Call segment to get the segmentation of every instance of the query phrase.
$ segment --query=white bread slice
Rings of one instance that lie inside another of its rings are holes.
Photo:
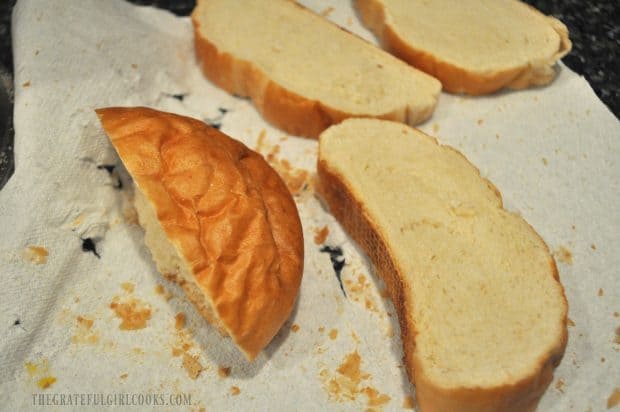
[[[322,132],[319,143],[319,194],[350,235],[367,253],[386,284],[399,315],[407,371],[416,388],[417,401],[422,411],[532,411],[551,380],[554,368],[562,358],[567,339],[567,304],[554,261],[544,241],[521,217],[503,209],[500,194],[461,153],[414,129],[394,122],[371,119],[349,119]]]
[[[231,338],[249,360],[253,360],[272,339],[289,316],[298,293],[303,270],[303,236],[299,216],[293,199],[284,182],[262,157],[239,142],[197,120],[146,108],[117,108],[102,108],[96,111],[104,128],[135,184],[135,204],[141,225],[145,228],[145,242],[160,272],[181,284],[187,296],[205,319]]]
[[[375,117],[416,124],[428,118],[433,112],[442,86],[437,80],[413,68],[385,52],[293,2],[285,0],[199,0],[192,16],[195,32],[196,54],[205,75],[217,85],[231,93],[250,97],[265,119],[289,133],[314,138],[328,126],[349,117]]]
[[[556,19],[542,14],[535,9],[517,0],[469,0],[463,1],[441,0],[355,0],[355,4],[364,24],[374,32],[387,50],[418,68],[438,78],[446,91],[476,95],[489,93],[505,87],[516,89],[547,84],[555,77],[554,64],[571,50],[571,44],[566,26]]]

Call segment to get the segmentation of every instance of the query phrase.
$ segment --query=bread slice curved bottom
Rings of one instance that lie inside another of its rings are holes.
[[[417,401],[422,411],[479,412],[494,411],[534,411],[540,399],[552,380],[554,368],[561,362],[567,342],[566,319],[566,300],[561,290],[558,303],[563,307],[562,313],[564,326],[553,345],[542,353],[530,370],[513,378],[486,385],[475,384],[459,386],[452,386],[426,375],[422,362],[421,354],[416,351],[416,343],[421,332],[417,327],[411,308],[415,306],[416,295],[411,288],[411,281],[402,273],[396,256],[382,230],[355,188],[351,186],[348,179],[320,155],[318,165],[318,195],[354,241],[358,243],[371,260],[378,274],[384,281],[397,312],[402,337],[405,365],[410,381],[415,385]],[[550,257],[548,261],[549,267],[547,271],[558,283],[559,279],[554,260]],[[483,179],[493,197],[497,196],[501,208],[499,194],[492,184]],[[347,153],[357,163],[364,164],[365,160],[357,158],[354,153]],[[355,122],[348,119],[337,128],[343,128]],[[363,128],[370,128],[370,123],[360,125],[359,134]],[[443,148],[462,156],[459,152],[443,145]],[[460,349],[455,341],[454,352]],[[431,311],[436,308],[425,306],[426,310]],[[334,139],[339,136],[331,134]],[[428,366],[428,360],[423,364]]]
[[[380,0],[355,0],[354,4],[363,22],[378,38],[384,48],[389,52],[419,69],[435,77],[441,81],[443,90],[452,93],[463,93],[473,95],[480,95],[489,94],[504,88],[517,90],[535,86],[543,86],[550,83],[555,78],[557,70],[554,64],[572,49],[572,44],[568,36],[568,30],[563,23],[552,17],[546,17],[546,21],[560,37],[560,49],[548,59],[541,61],[532,61],[527,64],[498,70],[483,72],[474,71],[448,62],[435,55],[430,51],[417,48],[399,35],[395,27],[389,24],[384,7]],[[529,6],[537,15],[539,11]]]

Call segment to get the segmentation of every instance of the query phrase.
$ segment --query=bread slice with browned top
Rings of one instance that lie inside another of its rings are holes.
[[[313,138],[329,126],[349,117],[377,117],[415,124],[427,119],[434,110],[441,87],[437,80],[426,74],[413,68],[380,49],[335,25],[292,1],[284,0],[199,0],[192,14],[197,59],[206,77],[228,92],[251,98],[259,112],[271,123],[289,133]]]
[[[459,152],[412,128],[393,122],[370,119],[349,119],[323,132],[320,137],[318,166],[319,192],[331,211],[351,236],[368,254],[387,286],[399,316],[407,371],[416,388],[416,397],[421,410],[454,412],[467,411],[533,411],[551,380],[554,369],[562,358],[567,339],[567,304],[554,261],[544,241],[523,218],[504,209],[498,190]]]
[[[197,120],[146,108],[107,108],[96,110],[103,127],[136,185],[135,204],[141,225],[145,228],[145,241],[160,272],[180,283],[200,313],[224,334],[229,335],[248,359],[252,360],[272,339],[290,314],[299,289],[303,268],[303,238],[300,221],[294,201],[284,182],[262,157],[239,142]]]
[[[355,4],[364,24],[374,32],[387,50],[418,68],[438,78],[446,91],[476,95],[489,93],[505,87],[516,89],[547,84],[555,77],[554,64],[571,50],[571,44],[566,26],[556,19],[542,14],[535,9],[517,0],[465,0],[461,1],[445,0],[355,0]]]

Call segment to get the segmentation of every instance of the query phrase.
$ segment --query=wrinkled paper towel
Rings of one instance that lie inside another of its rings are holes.
[[[20,0],[14,11],[16,173],[0,193],[0,268],[3,284],[0,294],[0,406],[9,410],[38,409],[35,394],[181,393],[191,396],[191,405],[167,405],[168,410],[360,410],[370,407],[396,410],[410,403],[414,392],[405,375],[396,315],[368,261],[312,194],[317,141],[289,136],[265,123],[248,100],[232,97],[204,79],[194,60],[191,21],[157,9],[132,6],[121,1],[67,0],[48,2]],[[158,274],[146,250],[130,204],[131,186],[92,109],[114,105],[144,105],[221,124],[221,130],[268,156],[293,186],[304,229],[306,257],[300,296],[290,320],[255,363],[247,363],[236,349],[203,321],[183,297],[183,292]],[[548,87],[475,98],[442,94],[436,113],[420,128],[462,151],[503,193],[506,207],[523,215],[554,250],[570,307],[569,343],[564,358],[540,405],[539,411],[605,410],[609,396],[620,386],[619,317],[620,216],[620,126],[584,80],[562,65],[558,79]],[[307,1],[302,3],[374,43],[375,39],[360,25],[348,1]],[[346,262],[342,274],[344,297],[328,254],[320,251],[322,246],[341,247]],[[127,323],[121,330],[121,319],[129,313],[136,316]],[[78,404],[64,409],[86,410]]]

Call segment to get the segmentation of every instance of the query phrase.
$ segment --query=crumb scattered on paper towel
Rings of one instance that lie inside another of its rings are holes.
[[[329,333],[329,337],[331,340],[335,340],[337,338],[338,334],[338,330],[336,329],[331,329]]]
[[[38,265],[44,264],[47,262],[47,258],[49,254],[48,250],[44,247],[31,245],[26,248],[23,252],[23,258],[28,261]]]
[[[607,409],[610,409],[620,404],[620,388],[615,388],[607,400]]]
[[[269,146],[265,141],[266,133],[263,128],[259,134],[255,151],[262,154],[268,163],[273,167],[283,180],[293,196],[297,196],[311,188],[311,175],[307,170],[294,168],[287,159],[282,159],[278,157],[280,150],[280,145]]]
[[[565,383],[563,379],[560,378],[556,381],[555,385],[555,389],[562,393],[564,393],[564,389]]]
[[[182,312],[180,312],[175,315],[175,329],[178,330],[179,330],[185,327],[186,321],[186,317],[184,313]]]
[[[128,374],[126,373],[124,373],[120,375],[119,378],[122,379],[126,379],[128,376]]]
[[[41,389],[46,389],[52,386],[58,379],[50,373],[49,363],[47,359],[44,358],[37,362],[26,362],[25,365],[26,370],[31,380],[36,381],[37,386]]]
[[[600,297],[604,296],[604,290],[601,288],[599,288],[597,294]]]
[[[402,408],[405,409],[415,409],[416,405],[416,403],[414,397],[410,395],[406,395],[403,401]]]
[[[122,320],[121,324],[119,325],[119,329],[124,330],[136,330],[145,328],[147,326],[147,322],[151,319],[151,310],[150,306],[136,298],[131,298],[121,301],[120,297],[115,296],[110,304],[110,308],[115,312],[116,316]]]
[[[292,324],[291,328],[292,332],[296,332],[295,333],[299,331],[300,327],[298,324]]]
[[[572,255],[571,251],[564,246],[560,246],[554,253],[554,255],[560,262],[565,264],[572,265],[573,261],[572,259]]]
[[[326,225],[321,228],[315,228],[314,233],[314,243],[318,245],[324,243],[329,233],[329,229]]]
[[[320,12],[319,14],[324,17],[328,17],[333,11],[334,9],[335,8],[330,6],[328,7],[327,7],[321,11]]]
[[[227,366],[219,366],[218,369],[218,376],[222,377],[220,378],[225,378],[229,376],[231,372],[231,367]]]
[[[133,293],[134,289],[135,291],[135,286],[133,283],[129,282],[124,282],[122,283],[121,284],[121,288],[127,292],[128,293]]]
[[[381,407],[389,402],[392,399],[387,395],[381,393],[376,389],[370,386],[361,387],[362,381],[366,381],[371,378],[370,374],[363,372],[361,368],[361,358],[358,352],[354,352],[347,354],[334,373],[331,373],[326,369],[321,370],[319,375],[323,383],[324,388],[328,394],[330,400],[340,402],[356,400],[358,396],[364,394],[367,398],[367,405],[370,407]]]
[[[575,325],[574,321],[572,319],[568,318],[567,319],[567,325],[570,327],[574,327]]]
[[[123,213],[124,222],[130,225],[135,225],[139,223],[139,220],[137,212],[133,205],[128,205],[124,208]]]
[[[77,326],[74,334],[71,339],[72,343],[77,344],[96,344],[99,339],[96,333],[92,331],[92,327],[95,321],[85,316],[78,315],[76,318]]]
[[[167,301],[169,301],[172,297],[172,293],[165,289],[163,285],[162,284],[158,284],[155,288],[154,290],[155,294],[162,296]]]
[[[619,344],[620,346],[620,327],[617,327],[615,331],[615,338],[614,343]]]
[[[203,369],[203,367],[199,361],[197,355],[189,355],[188,353],[184,353],[182,363],[183,367],[186,371],[189,377],[194,380],[198,378]]]
[[[232,386],[230,389],[230,391],[231,395],[235,396],[239,395],[241,391],[240,390],[237,386]]]
[[[372,312],[379,313],[377,306],[372,297],[370,293],[370,284],[367,280],[367,277],[363,274],[359,274],[357,278],[357,282],[350,279],[345,279],[344,282],[347,287],[348,294],[354,302],[363,303],[366,308]]]

